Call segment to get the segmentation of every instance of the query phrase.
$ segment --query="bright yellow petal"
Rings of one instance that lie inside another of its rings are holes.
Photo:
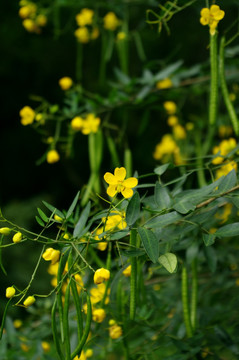
[[[112,174],[108,172],[106,174],[105,172],[104,179],[108,184],[115,185],[118,183],[116,177]]]
[[[137,186],[138,182],[138,181],[135,177],[131,177],[123,181],[122,185],[128,188],[132,188],[136,186]]]
[[[225,12],[222,10],[218,11],[215,15],[214,13],[214,19],[218,21],[223,19],[225,15]]]
[[[219,10],[220,12],[220,7],[217,5],[211,5],[210,9],[210,13],[213,15],[217,13]]]
[[[125,188],[121,191],[122,194],[125,198],[129,198],[133,196],[133,190],[129,188]]]
[[[203,8],[200,13],[201,17],[208,18],[209,18],[210,14],[210,10],[207,8]]]
[[[209,23],[209,19],[207,18],[201,17],[200,19],[200,23],[203,25],[208,25]]]
[[[123,181],[125,179],[126,175],[126,169],[124,167],[118,168],[119,167],[115,168],[114,173],[114,174],[118,181]]]
[[[106,191],[107,193],[110,197],[114,197],[116,195],[117,191],[117,189],[115,185],[109,185],[109,186]]]

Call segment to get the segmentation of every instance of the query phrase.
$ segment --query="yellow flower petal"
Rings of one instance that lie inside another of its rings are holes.
[[[108,184],[112,185],[116,185],[118,182],[115,176],[112,174],[108,172],[106,174],[105,172],[104,179]]]
[[[210,14],[210,10],[207,8],[203,8],[200,13],[201,17],[208,18],[209,18]]]
[[[123,181],[122,185],[128,188],[132,188],[136,186],[137,186],[138,182],[138,181],[135,177],[131,177]]]
[[[133,190],[129,188],[125,188],[121,191],[122,194],[125,198],[129,198],[133,196]]]
[[[117,181],[123,181],[125,179],[126,175],[126,169],[124,167],[118,168],[118,167],[114,170],[114,174],[117,179]]]
[[[208,25],[209,23],[209,18],[201,17],[200,19],[200,23],[203,25]]]
[[[215,15],[214,13],[214,19],[218,21],[223,19],[225,15],[225,12],[222,10],[218,11]]]
[[[213,5],[210,7],[210,11],[212,15],[216,14],[219,10],[220,12],[220,7],[217,5]]]
[[[107,193],[110,197],[114,197],[116,195],[117,191],[117,187],[114,185],[109,185],[109,186],[106,191]]]

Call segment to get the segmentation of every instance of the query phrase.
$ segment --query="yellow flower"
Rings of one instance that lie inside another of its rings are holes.
[[[81,291],[84,285],[81,275],[77,274],[75,274],[74,277],[76,282],[78,294],[80,294]]]
[[[9,235],[11,231],[11,229],[7,227],[4,227],[0,228],[0,234],[7,235]]]
[[[98,38],[100,33],[98,28],[96,27],[94,27],[92,31],[90,36],[91,40],[94,40]]]
[[[16,291],[14,287],[8,287],[6,290],[6,296],[7,298],[11,298],[15,295]]]
[[[220,127],[219,125],[218,132],[219,136],[222,138],[226,137],[231,135],[233,131],[232,132],[232,128],[231,126],[221,125]]]
[[[187,122],[186,125],[186,130],[189,131],[193,130],[194,128],[194,124],[191,122]]]
[[[175,150],[173,156],[174,154],[174,159],[175,165],[179,165],[177,166],[185,164],[185,160],[183,160],[183,159],[180,152],[180,148],[178,146]]]
[[[86,355],[84,351],[82,351],[80,355],[80,357],[79,357],[76,355],[73,360],[87,360],[87,359]]]
[[[109,12],[104,16],[103,20],[104,24],[104,28],[108,30],[114,31],[120,25],[120,21],[117,17],[114,12]]]
[[[73,84],[73,82],[71,78],[69,77],[61,77],[63,78],[59,79],[59,83],[58,81],[60,87],[61,87],[62,90],[67,90],[71,88]]]
[[[46,159],[49,164],[52,164],[58,162],[60,158],[59,153],[55,150],[54,149],[50,150],[47,154],[47,155]]]
[[[229,203],[224,206],[223,207],[223,211],[219,213],[216,213],[215,217],[220,220],[221,220],[220,223],[221,224],[225,223],[228,219],[232,212],[233,204]]]
[[[172,127],[178,124],[178,117],[174,115],[170,115],[172,116],[169,116],[167,121],[168,125]]]
[[[114,175],[108,172],[104,174],[104,179],[109,185],[107,189],[107,193],[110,197],[114,197],[117,193],[121,193],[125,198],[130,198],[133,194],[133,192],[132,188],[136,187],[138,183],[138,181],[135,177],[131,177],[125,180],[126,174],[126,169],[123,167],[120,168],[116,167],[114,171]]]
[[[29,18],[28,17],[36,12],[37,8],[35,4],[32,3],[21,7],[19,10],[19,16],[23,19]]]
[[[26,345],[28,344],[22,343],[20,345],[21,349],[25,352],[28,352],[30,350],[30,346]]]
[[[122,336],[122,328],[116,324],[109,327],[109,336],[113,339],[117,339]]]
[[[98,130],[100,123],[101,119],[97,117],[96,118],[94,114],[90,113],[91,114],[88,114],[86,118],[83,122],[82,133],[85,135],[87,135],[91,133],[91,132],[96,133]]]
[[[225,156],[231,152],[237,145],[236,140],[233,138],[229,138],[228,140],[224,140],[218,145],[220,146],[215,146],[213,149],[213,154],[214,154],[220,153],[220,156],[215,157],[212,161],[213,164],[221,164],[223,161]]]
[[[76,15],[76,21],[78,25],[78,26],[82,27],[86,25],[91,25],[93,21],[94,11],[90,9],[87,8],[83,8],[80,13]]]
[[[80,43],[88,43],[90,40],[90,35],[89,31],[87,27],[81,27],[77,29],[76,29],[74,33],[75,36]]]
[[[92,313],[93,322],[94,321],[98,323],[104,322],[102,321],[105,319],[106,315],[106,313],[104,309],[94,309]]]
[[[216,171],[216,178],[215,180],[219,179],[221,176],[226,175],[232,170],[235,169],[233,170],[237,171],[237,163],[234,161],[229,161],[229,162],[224,164],[221,168]]]
[[[28,106],[24,106],[20,111],[19,113],[21,118],[21,124],[25,126],[33,123],[35,116],[35,112],[32,108]]]
[[[109,280],[110,276],[110,271],[106,269],[102,268],[98,269],[97,269],[94,274],[94,283],[96,284],[100,284],[105,281]]]
[[[82,129],[84,121],[81,117],[78,116],[78,117],[73,118],[71,122],[71,126],[73,130],[78,131]]]
[[[161,142],[160,143],[156,145],[155,152],[154,151],[153,156],[156,160],[160,160],[163,159],[169,155],[169,156],[173,154],[177,149],[178,148],[176,143],[173,138],[171,134],[165,134],[162,138]],[[166,160],[167,162],[167,159]]]
[[[118,32],[117,35],[117,40],[120,41],[124,40],[126,37],[126,33],[122,31],[120,32]]]
[[[131,265],[130,265],[122,272],[125,277],[130,277],[131,275]]]
[[[36,24],[42,27],[44,27],[47,23],[47,17],[43,14],[39,14],[36,18]]]
[[[55,263],[54,265],[50,264],[47,270],[47,272],[51,275],[57,275],[59,264],[60,263]]]
[[[170,78],[166,78],[162,80],[157,82],[156,84],[156,88],[162,90],[160,89],[165,89],[170,88],[174,85],[173,84]]]
[[[49,352],[50,351],[50,347],[52,347],[49,345],[51,344],[45,341],[44,341],[40,343],[42,344],[41,345],[44,352]]]
[[[42,256],[44,260],[49,261],[51,261],[51,265],[52,265],[56,264],[59,260],[60,256],[60,251],[58,250],[56,250],[52,248],[47,248],[45,252],[44,252]]]
[[[222,11],[218,5],[211,5],[210,9],[208,8],[203,8],[200,13],[201,17],[200,18],[200,23],[203,25],[209,25],[211,35],[215,35],[217,26],[219,21],[223,19],[225,15],[225,13],[223,10]]]
[[[90,291],[91,299],[91,303],[94,304],[98,303],[99,302],[103,299],[105,293],[106,287],[105,283],[101,283],[97,285],[97,287],[92,288]],[[109,295],[110,291],[110,289],[108,289],[107,295]],[[104,302],[107,303],[108,300]]]
[[[13,236],[12,241],[15,243],[17,243],[21,241],[22,239],[22,233],[20,232],[18,232]]]
[[[24,19],[22,23],[23,27],[29,32],[38,32],[38,31],[37,27],[35,23],[32,19],[26,18],[28,19]]]
[[[36,301],[34,296],[28,296],[23,303],[24,306],[27,307],[31,306],[35,301]]]
[[[176,139],[181,140],[185,139],[186,137],[186,131],[185,131],[184,127],[179,124],[178,124],[174,126],[173,129],[173,134]]]
[[[63,219],[59,216],[56,214],[54,214],[54,220],[56,220],[58,222],[63,222]]]
[[[176,106],[175,102],[171,101],[167,101],[163,103],[163,105],[166,111],[169,115],[172,115],[176,113],[177,109],[177,104]]]
[[[85,353],[86,357],[88,358],[93,356],[93,350],[91,349],[87,349]]]
[[[22,320],[18,319],[17,319],[13,321],[13,324],[16,329],[20,328],[21,327],[23,323]]]
[[[105,251],[107,247],[107,245],[108,245],[106,241],[102,242],[101,240],[103,240],[99,238],[99,236],[103,231],[103,227],[101,227],[96,230],[96,235],[94,237],[95,240],[100,241],[98,245],[97,243],[97,249],[101,251]]]

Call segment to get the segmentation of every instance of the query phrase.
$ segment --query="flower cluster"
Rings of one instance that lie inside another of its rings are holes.
[[[109,322],[110,327],[109,328],[109,336],[113,339],[117,339],[122,336],[122,330],[121,326],[118,325],[115,320],[111,319]]]
[[[85,119],[79,116],[76,117],[72,119],[71,124],[72,129],[76,131],[81,131],[83,135],[88,135],[92,132],[95,133],[97,132],[101,121],[99,117],[94,117],[96,116],[92,113],[89,113],[86,117]]]
[[[200,18],[200,23],[203,25],[209,25],[211,35],[215,35],[217,26],[219,21],[223,19],[225,15],[225,11],[221,10],[219,6],[214,4],[215,5],[211,5],[210,9],[208,8],[203,8],[200,13],[201,17]]]
[[[104,174],[104,179],[109,185],[107,189],[107,193],[110,197],[114,197],[116,194],[120,193],[122,194],[124,198],[129,198],[133,195],[133,191],[132,188],[136,187],[138,183],[138,181],[135,177],[131,177],[127,179],[125,179],[126,175],[126,169],[123,167],[119,168],[117,167],[114,171],[114,175],[108,172]]]
[[[94,40],[98,38],[99,34],[99,29],[95,26],[94,25],[94,12],[92,9],[84,8],[76,16],[76,21],[78,26],[79,26],[75,31],[75,36],[78,42],[83,43],[87,43],[91,40]]]
[[[29,32],[39,34],[41,33],[41,28],[45,26],[47,22],[47,18],[45,14],[40,11],[35,3],[25,0],[21,0],[20,3],[19,15],[23,20],[23,27]]]
[[[121,22],[117,17],[114,12],[108,12],[104,17],[103,19],[104,27],[107,30],[114,31],[120,26]]]

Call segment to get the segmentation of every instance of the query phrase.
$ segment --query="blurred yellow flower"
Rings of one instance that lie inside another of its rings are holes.
[[[102,268],[98,269],[97,269],[94,274],[94,283],[96,284],[100,284],[105,281],[109,280],[110,276],[110,271],[106,269]]]
[[[115,29],[120,25],[120,21],[117,17],[114,12],[109,12],[104,16],[103,20],[104,24],[104,28],[111,31],[117,30]]]
[[[104,309],[94,309],[92,313],[93,322],[94,321],[98,323],[104,322],[102,321],[105,319],[106,315],[106,313]]]
[[[84,8],[83,8],[80,13],[79,12],[76,16],[76,21],[79,27],[84,27],[86,25],[91,25],[93,21],[94,11],[92,9]]]
[[[123,167],[120,168],[116,167],[114,171],[114,175],[108,172],[104,174],[104,179],[109,185],[107,189],[107,193],[110,197],[114,197],[117,193],[121,193],[125,198],[130,198],[133,194],[133,192],[132,188],[136,187],[138,183],[138,181],[135,177],[131,177],[125,180],[126,174],[126,169]]]
[[[175,139],[180,140],[182,140],[186,138],[186,132],[183,126],[179,124],[178,124],[174,126],[173,127],[173,134],[175,138]]]
[[[122,329],[119,325],[115,324],[109,327],[109,336],[113,339],[117,339],[122,336]]]
[[[124,40],[126,37],[126,33],[122,31],[120,32],[118,32],[117,35],[117,40],[120,41]]]
[[[89,42],[90,40],[90,35],[89,31],[87,27],[81,27],[77,29],[76,29],[74,33],[75,37],[76,37],[78,42],[83,43],[84,43],[84,44]]]
[[[171,101],[167,101],[163,103],[163,105],[168,115],[174,115],[176,113],[177,109],[177,104],[176,106],[175,102]]]
[[[71,126],[73,130],[78,131],[82,129],[84,120],[81,117],[77,116],[78,117],[74,117],[71,122]]]
[[[47,23],[47,17],[43,14],[39,14],[36,18],[36,24],[39,26],[44,27]]]
[[[178,117],[174,115],[170,115],[172,116],[169,116],[167,120],[167,124],[172,127],[178,124]]]
[[[71,78],[66,76],[67,77],[61,77],[63,78],[59,79],[59,83],[58,81],[60,87],[61,87],[62,90],[67,90],[71,88],[73,84],[73,82]]]
[[[100,118],[96,117],[95,116],[93,113],[89,113],[86,118],[83,122],[82,131],[83,134],[86,135],[90,134],[91,132],[96,133],[98,130],[100,123]]]
[[[19,113],[21,118],[21,124],[25,126],[33,123],[35,116],[35,112],[32,108],[28,106],[24,106],[20,111]]]
[[[219,156],[215,157],[212,161],[213,164],[220,164],[224,161],[224,157],[230,153],[235,147],[236,149],[237,144],[236,140],[234,138],[230,138],[227,140],[222,140],[219,146],[215,146],[213,149],[213,154],[215,155],[220,152]]]
[[[58,250],[56,250],[52,248],[47,248],[45,252],[44,252],[42,256],[45,261],[51,261],[52,266],[53,265],[55,264],[59,261],[60,255],[60,251]]]
[[[49,342],[44,341],[42,342],[41,343],[42,348],[45,353],[49,352],[51,347]]]
[[[23,323],[22,320],[18,319],[17,319],[13,321],[13,324],[16,329],[20,328],[21,327]]]
[[[128,267],[122,272],[125,277],[130,277],[131,275],[131,265],[128,265],[130,266],[126,266]]]
[[[227,137],[231,135],[233,131],[232,127],[227,125],[221,125],[220,127],[219,125],[218,132],[219,136],[222,138]]]
[[[46,159],[49,164],[52,164],[58,162],[60,158],[59,153],[55,150],[54,149],[50,150],[47,154],[47,155]]]
[[[173,84],[170,78],[166,78],[162,80],[161,80],[156,83],[156,88],[162,90],[160,89],[165,89],[170,88],[174,85]]]

